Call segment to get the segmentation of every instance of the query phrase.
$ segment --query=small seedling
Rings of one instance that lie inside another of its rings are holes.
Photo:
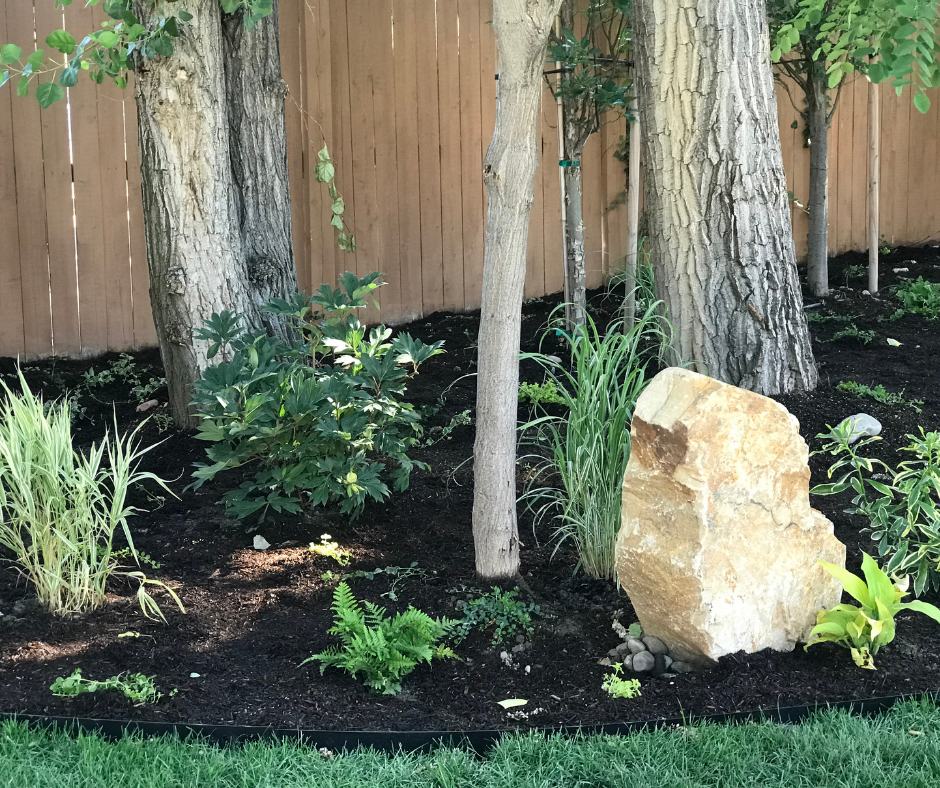
[[[602,688],[612,697],[618,699],[631,699],[641,695],[639,679],[624,679],[621,677],[622,671],[622,665],[618,663],[612,666],[613,672],[607,675],[602,684]]]
[[[418,562],[413,562],[409,567],[389,566],[368,571],[358,570],[340,575],[330,571],[321,575],[321,579],[329,582],[335,580],[342,582],[352,579],[365,579],[371,581],[381,575],[391,578],[391,584],[389,590],[380,595],[392,601],[398,601],[398,594],[404,584],[413,579],[423,579],[428,577],[428,571],[418,568]]]
[[[808,323],[850,323],[859,317],[851,315],[826,314],[819,312],[806,312],[806,319]]]
[[[153,377],[145,383],[139,384],[133,387],[131,391],[132,396],[140,403],[146,402],[152,399],[154,394],[166,387],[167,382],[165,377],[158,378]]]
[[[50,688],[53,694],[58,697],[74,697],[82,694],[93,693],[100,691],[115,690],[120,692],[126,697],[136,704],[144,704],[155,703],[164,696],[156,688],[152,676],[148,676],[138,673],[124,675],[120,674],[103,681],[96,681],[83,678],[80,669],[76,668],[70,676],[57,678]],[[174,689],[170,694],[171,698],[178,690]]]
[[[875,331],[868,329],[859,329],[854,323],[850,323],[846,327],[835,332],[829,341],[834,342],[844,339],[856,339],[865,344],[868,344],[874,340],[875,336]]]
[[[429,438],[423,445],[428,447],[444,440],[450,440],[455,429],[460,426],[468,426],[473,424],[473,418],[469,409],[467,409],[451,418],[449,424],[441,429],[441,434],[435,438]]]
[[[888,392],[881,383],[872,388],[872,387],[852,381],[843,381],[838,384],[838,389],[861,398],[869,398],[883,404],[892,406],[904,405],[919,413],[922,411],[923,400],[916,399],[908,400],[903,395],[903,391],[900,393]]]
[[[347,566],[350,561],[350,555],[348,550],[339,546],[337,542],[333,541],[330,534],[322,534],[320,538],[320,543],[309,543],[310,550],[316,554],[335,560],[340,566]]]

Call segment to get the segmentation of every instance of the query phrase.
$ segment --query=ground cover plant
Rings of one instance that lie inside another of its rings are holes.
[[[145,739],[129,736],[113,743],[85,733],[44,732],[17,722],[0,723],[0,783],[12,786],[70,785],[74,788],[165,788],[243,788],[246,784],[298,788],[359,788],[370,785],[386,788],[555,788],[637,785],[659,788],[687,786],[698,788],[761,788],[792,785],[807,788],[933,788],[940,776],[940,712],[932,702],[904,703],[877,717],[854,716],[842,711],[825,711],[800,724],[687,725],[672,729],[655,729],[624,736],[547,737],[539,734],[511,733],[481,757],[463,749],[437,748],[429,753],[385,753],[368,750],[334,753],[311,744],[283,741],[247,742],[237,747],[221,747],[196,739],[184,742],[172,737]]]
[[[230,513],[239,518],[270,511],[298,514],[304,501],[314,505],[338,504],[341,512],[355,517],[361,514],[368,498],[380,502],[390,495],[388,480],[399,493],[409,487],[412,469],[426,467],[406,454],[422,437],[419,415],[402,399],[409,367],[416,376],[422,362],[442,352],[442,342],[426,344],[403,332],[390,342],[392,330],[381,325],[367,330],[355,316],[381,284],[378,272],[362,278],[346,271],[335,290],[324,284],[314,295],[298,294],[290,300],[274,299],[265,310],[283,319],[299,339],[290,343],[260,330],[243,330],[240,316],[229,312],[215,313],[197,335],[211,343],[208,355],[223,360],[208,369],[195,386],[194,403],[201,419],[199,438],[213,444],[207,451],[211,464],[201,464],[195,474],[197,486],[221,473],[250,463],[257,468],[253,476],[223,498]]]
[[[118,379],[81,396],[91,418],[72,425],[76,449],[86,451],[115,419],[124,434],[138,427],[142,445],[156,444],[140,467],[166,479],[176,498],[150,481],[129,492],[128,504],[144,509],[131,520],[135,547],[162,566],[143,571],[178,588],[187,616],[164,606],[170,626],[141,617],[133,584],[116,579],[109,585],[107,605],[78,617],[53,618],[35,605],[35,594],[11,562],[0,560],[0,711],[106,718],[338,729],[458,730],[610,722],[797,705],[940,688],[940,645],[936,621],[915,613],[898,613],[895,640],[875,657],[877,671],[857,669],[847,650],[828,642],[787,653],[766,652],[730,655],[709,671],[643,680],[640,696],[616,700],[601,687],[611,668],[600,663],[622,639],[610,622],[636,622],[636,611],[612,583],[572,572],[580,559],[572,541],[556,549],[551,520],[537,522],[520,507],[521,580],[498,586],[505,592],[518,587],[517,601],[541,608],[529,626],[493,646],[494,625],[473,631],[455,649],[461,658],[422,663],[402,680],[402,692],[393,697],[375,694],[345,671],[300,662],[341,642],[327,633],[335,621],[329,603],[342,574],[358,599],[380,603],[390,618],[412,606],[435,618],[461,619],[461,602],[492,589],[475,577],[471,520],[475,424],[460,425],[444,440],[408,451],[431,468],[413,476],[409,490],[369,504],[354,523],[335,507],[305,507],[299,515],[270,515],[250,532],[227,515],[219,499],[255,472],[251,466],[230,470],[197,490],[187,489],[189,468],[205,456],[205,444],[182,431],[163,434],[138,411],[132,385]],[[935,379],[940,337],[920,316],[904,316],[891,325],[899,344],[816,343],[823,379],[818,391],[777,398],[794,414],[812,451],[823,446],[815,436],[863,408],[883,424],[882,440],[861,451],[893,467],[916,456],[902,451],[922,425],[929,433],[940,421]],[[428,344],[444,339],[449,353],[431,358],[408,383],[405,400],[424,415],[426,436],[433,437],[465,410],[475,416],[473,360],[477,316],[442,312],[399,329]],[[79,668],[92,680],[136,672],[153,677],[158,689],[179,688],[177,694],[137,708],[116,691],[57,699],[48,687]],[[847,568],[860,575],[862,552],[877,553],[864,516],[848,513],[854,491],[812,498],[847,548]],[[52,400],[77,387],[90,367],[106,369],[119,355],[99,359],[34,362],[23,367],[29,385]],[[568,359],[568,340],[545,332],[559,298],[547,297],[524,307],[523,350]],[[826,304],[827,313],[850,316],[859,328],[874,328],[897,301],[846,291]],[[837,386],[841,380],[872,381],[872,370],[887,388],[924,401],[923,412],[857,398]],[[940,253],[928,248],[897,253],[911,270],[940,282]],[[621,314],[616,290],[591,293],[591,313],[601,329]],[[324,533],[350,554],[348,567],[310,551]],[[157,353],[146,351],[132,354],[143,379],[163,377]],[[826,483],[831,455],[812,455],[812,485]],[[527,358],[518,367],[523,382],[544,383],[544,368]],[[416,562],[426,574],[399,582],[385,567],[409,568]],[[0,359],[0,377],[18,391],[15,361]],[[518,464],[515,494],[524,493],[531,468]],[[825,339],[838,327],[836,321],[812,324],[812,332]],[[527,706],[505,711],[499,701],[527,698]],[[531,419],[531,405],[523,402],[516,413],[521,423]],[[938,605],[938,592],[927,588],[918,599]],[[270,547],[253,550],[253,536],[263,535]],[[886,270],[886,289],[898,278]],[[126,546],[119,531],[117,550]],[[0,559],[13,557],[0,547]]]
[[[839,382],[838,389],[850,393],[860,398],[868,398],[880,403],[888,405],[905,405],[919,413],[924,400],[914,399],[909,400],[901,393],[890,392],[886,390],[883,384],[878,384],[873,387],[850,380]]]
[[[112,690],[119,692],[134,703],[155,703],[163,697],[163,693],[158,691],[154,683],[154,677],[136,673],[114,676],[104,680],[92,680],[84,678],[80,669],[76,669],[70,676],[57,678],[50,688],[51,692],[58,697],[76,697],[83,694]]]

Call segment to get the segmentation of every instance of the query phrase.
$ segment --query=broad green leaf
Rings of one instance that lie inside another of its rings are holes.
[[[18,83],[17,90],[17,94],[21,97],[26,97],[29,92],[29,75],[23,75],[20,79]]]
[[[64,54],[69,55],[75,51],[76,46],[76,42],[73,36],[65,30],[57,30],[50,34],[46,39],[46,44]]]
[[[37,88],[36,93],[37,99],[41,107],[46,109],[66,96],[61,86],[54,82],[41,83]]]
[[[862,560],[862,570],[866,580],[870,597],[874,604],[881,603],[886,606],[893,604],[895,595],[894,586],[887,574],[880,568],[872,557],[865,553]]]
[[[241,5],[241,0],[221,0],[221,3],[223,11],[230,14],[235,13]]]
[[[109,48],[114,46],[118,42],[119,38],[118,34],[110,30],[100,30],[92,37],[104,48]]]
[[[19,61],[22,56],[22,49],[14,44],[7,44],[0,47],[0,64],[9,64]]]
[[[919,600],[915,600],[908,603],[904,603],[899,606],[903,610],[911,610],[922,613],[930,617],[940,624],[940,609],[933,605]]]
[[[833,564],[823,561],[818,561],[830,574],[842,583],[845,591],[851,596],[861,603],[864,607],[873,607],[866,583],[860,578],[843,568]]]
[[[42,67],[44,60],[44,49],[37,49],[28,57],[27,63],[31,66],[33,71],[37,71]]]
[[[913,98],[914,107],[921,113],[926,113],[930,107],[930,100],[926,93],[922,92],[916,92]]]
[[[62,72],[59,78],[59,83],[64,87],[72,87],[76,85],[78,80],[78,68],[75,66],[71,66]]]

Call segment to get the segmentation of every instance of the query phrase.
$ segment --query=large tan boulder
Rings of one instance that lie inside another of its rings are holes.
[[[816,562],[821,559],[844,567],[845,546],[834,537],[832,523],[809,506],[808,450],[795,417],[773,400],[684,369],[670,368],[656,375],[637,402],[631,430],[632,449],[623,484],[622,524],[617,543],[617,576],[633,603],[644,632],[664,640],[674,655],[688,661],[709,661],[737,651],[752,652],[768,648],[787,652],[808,638],[819,610],[839,603],[842,587]]]

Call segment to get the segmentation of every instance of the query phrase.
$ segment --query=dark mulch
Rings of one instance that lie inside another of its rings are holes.
[[[458,427],[450,439],[414,453],[432,469],[415,475],[411,489],[352,523],[322,509],[250,530],[227,519],[217,500],[239,474],[196,491],[184,492],[193,463],[203,458],[203,444],[184,434],[159,435],[151,422],[143,431],[146,441],[165,439],[146,459],[145,467],[167,477],[180,498],[161,501],[139,493],[135,502],[152,510],[134,520],[136,545],[163,565],[152,575],[177,584],[188,614],[168,608],[168,626],[143,620],[128,587],[117,584],[106,608],[77,620],[57,620],[34,610],[13,617],[14,604],[31,596],[9,564],[0,573],[0,711],[45,714],[332,729],[456,730],[523,725],[571,724],[714,713],[940,688],[940,627],[924,617],[902,617],[896,642],[879,655],[875,673],[855,669],[847,653],[829,645],[805,651],[730,655],[709,672],[643,681],[642,698],[611,700],[600,687],[606,669],[597,662],[618,641],[610,625],[615,610],[623,609],[622,621],[633,621],[629,601],[609,586],[573,574],[574,556],[564,548],[554,555],[548,526],[534,529],[530,517],[522,516],[523,593],[543,607],[531,648],[518,657],[516,667],[504,667],[487,634],[475,634],[458,649],[463,659],[417,668],[398,697],[376,697],[342,672],[298,663],[329,644],[331,583],[320,576],[339,567],[305,548],[325,531],[354,552],[350,570],[409,565],[415,560],[430,576],[405,585],[400,599],[434,614],[453,615],[461,586],[475,586],[471,528],[473,427]],[[824,310],[858,316],[857,327],[874,329],[877,339],[866,345],[854,340],[827,341],[839,325],[812,323],[822,382],[817,392],[780,399],[799,419],[811,448],[819,448],[814,435],[847,415],[864,410],[881,420],[885,428],[881,454],[894,463],[905,433],[938,426],[940,347],[937,325],[914,318],[878,323],[895,308],[889,289],[878,300],[862,295],[863,279],[849,277],[848,289],[827,300]],[[429,423],[431,436],[474,402],[477,314],[436,314],[410,327],[422,339],[446,339],[447,355],[429,361],[409,388],[408,397],[418,405],[444,404]],[[89,677],[102,678],[125,671],[153,674],[162,691],[179,690],[155,706],[136,708],[115,694],[88,695],[72,700],[53,699],[47,687],[77,666]],[[86,402],[95,425],[81,427],[79,439],[87,444],[110,419],[112,406],[123,430],[141,421],[125,385],[102,389]],[[834,521],[837,536],[847,544],[850,568],[858,569],[861,551],[871,546],[858,521],[842,512],[846,501],[820,497],[814,503]],[[893,266],[940,281],[940,253],[927,248],[896,251],[884,261],[886,287],[894,283]],[[28,378],[52,395],[71,385],[91,363],[58,361],[29,365]],[[848,378],[924,400],[923,412],[858,400],[835,387]],[[524,346],[533,350],[557,299],[548,299],[525,306]],[[388,581],[352,580],[356,595],[383,603]],[[512,720],[495,702],[508,698],[528,698],[524,711],[543,710],[525,720]],[[841,285],[847,265],[865,263],[862,255],[846,255],[833,264],[833,282]],[[140,369],[159,374],[159,356],[148,351],[135,356]],[[250,549],[254,533],[262,533],[273,546],[266,553]],[[814,483],[824,477],[824,459],[812,459]],[[617,301],[594,294],[595,305],[612,311]],[[539,379],[534,367],[523,365],[524,377]],[[0,372],[10,374],[14,362],[4,360]],[[902,342],[900,348],[887,345],[887,336]],[[117,637],[132,630],[141,637]]]

